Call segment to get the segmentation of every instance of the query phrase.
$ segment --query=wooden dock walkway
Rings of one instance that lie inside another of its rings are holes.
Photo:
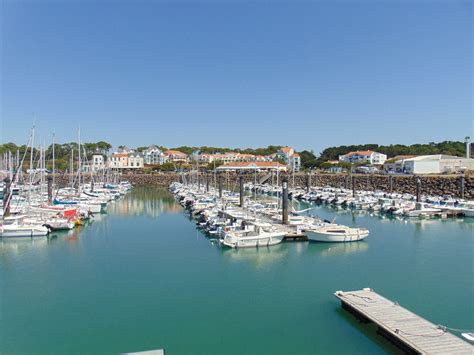
[[[409,353],[428,354],[474,354],[474,346],[450,333],[445,328],[436,325],[417,315],[401,306],[397,303],[387,299],[367,287],[362,290],[356,291],[337,291],[335,295],[341,302],[343,308],[350,312],[363,321],[376,323],[379,329],[379,333]]]

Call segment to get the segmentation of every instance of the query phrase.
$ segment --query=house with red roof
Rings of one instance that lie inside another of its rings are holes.
[[[284,160],[286,164],[287,164],[291,171],[298,172],[301,168],[301,159],[299,154],[295,152],[294,148],[286,146],[287,147],[283,147],[276,152],[275,156],[280,159]]]
[[[236,162],[226,163],[215,169],[221,171],[287,171],[287,166],[278,162],[272,162],[255,161],[251,162]]]

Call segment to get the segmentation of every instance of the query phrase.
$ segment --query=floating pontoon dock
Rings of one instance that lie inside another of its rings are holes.
[[[123,354],[125,355],[164,355],[165,353],[164,349],[156,349],[158,350],[153,350],[138,352],[128,353]]]
[[[387,338],[408,353],[425,354],[474,354],[474,346],[450,333],[444,327],[436,325],[404,308],[397,303],[387,299],[367,287],[362,290],[356,291],[336,291],[335,296],[341,300],[342,307],[354,315],[362,321],[376,323],[380,334]]]

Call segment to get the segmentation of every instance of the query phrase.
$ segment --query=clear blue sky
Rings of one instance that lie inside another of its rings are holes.
[[[381,144],[460,140],[472,132],[472,79],[473,7],[470,2],[446,1],[285,2],[257,1],[164,2],[156,1],[19,1],[3,0],[2,5],[1,52],[1,142],[25,143],[35,116],[39,135],[49,143],[53,130],[59,142],[74,141],[80,124],[83,141],[107,140],[114,145],[142,146],[153,143],[166,146],[195,145],[249,147],[284,144],[320,152],[324,147],[344,144],[377,143]]]

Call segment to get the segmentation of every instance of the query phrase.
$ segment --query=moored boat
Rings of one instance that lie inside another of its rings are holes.
[[[325,242],[350,242],[363,240],[365,238],[369,235],[369,231],[364,228],[352,228],[347,226],[332,224],[326,224],[328,225],[314,227],[306,230],[306,235],[310,241]]]
[[[259,222],[251,222],[240,230],[235,230],[226,232],[223,239],[221,241],[222,245],[232,248],[251,247],[257,247],[272,246],[281,243],[285,235],[285,232],[276,230],[271,224]]]

